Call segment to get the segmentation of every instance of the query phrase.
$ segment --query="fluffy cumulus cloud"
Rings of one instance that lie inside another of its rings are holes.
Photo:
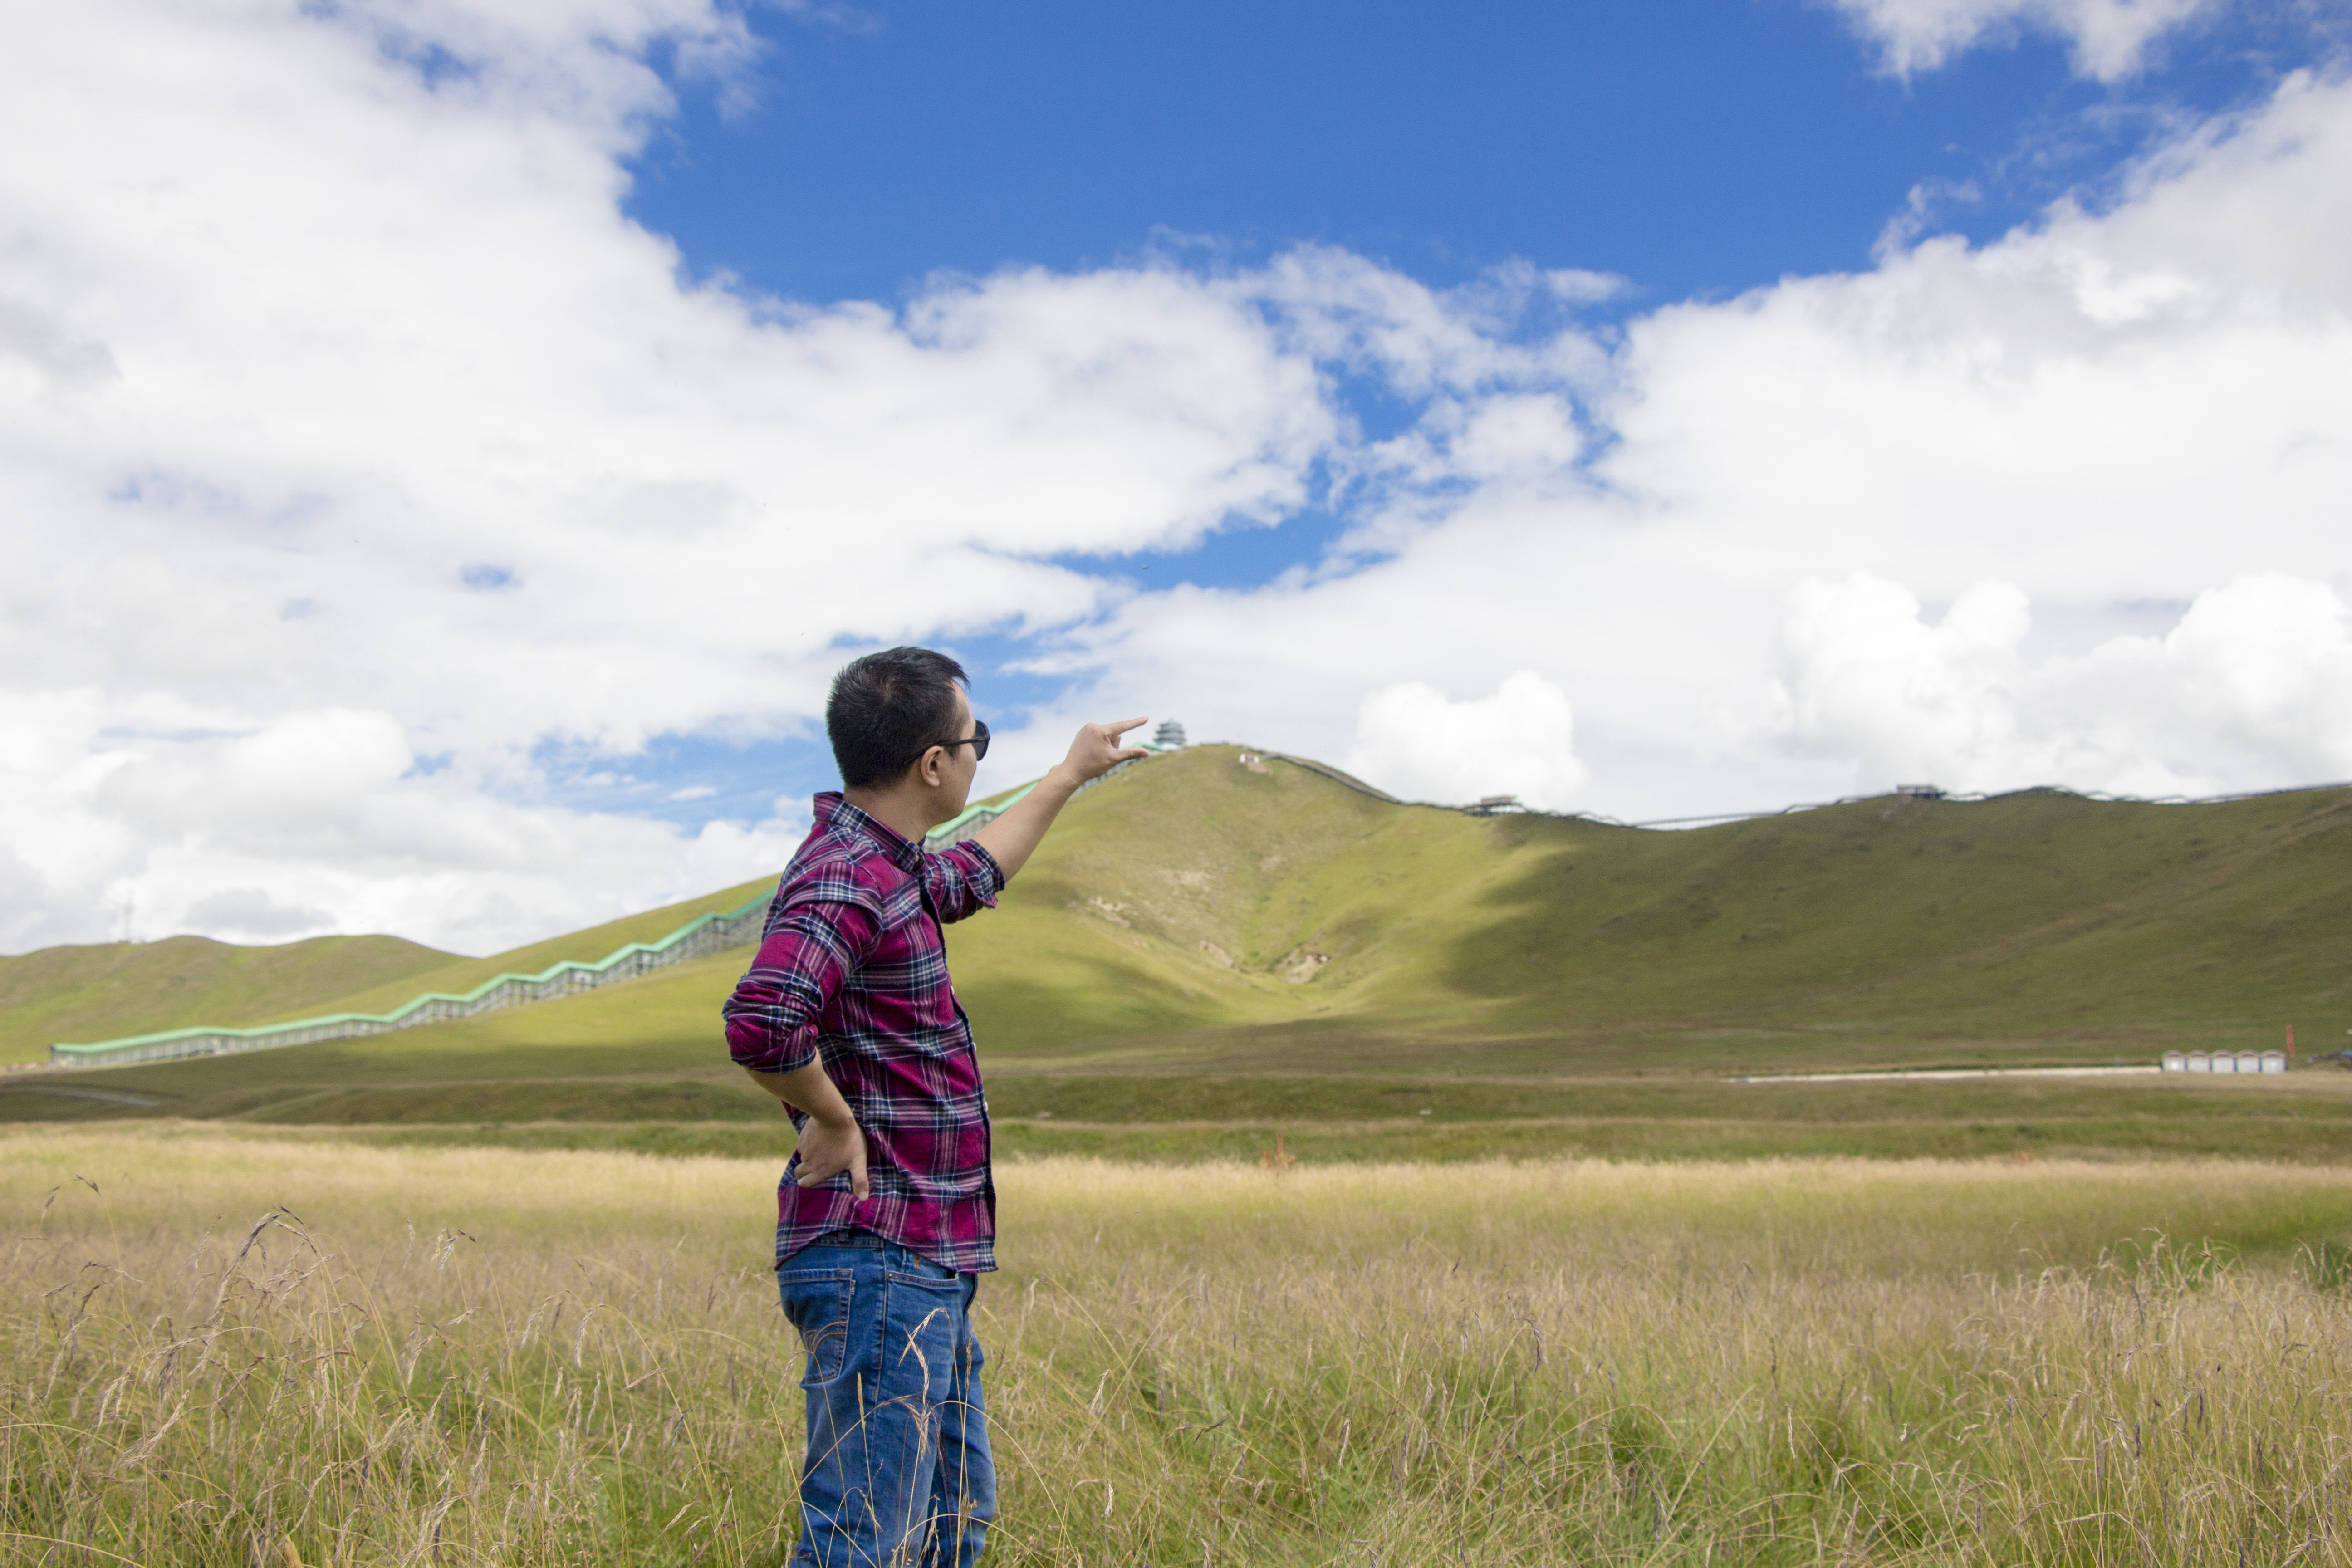
[[[804,825],[793,804],[754,806],[690,832],[560,785],[550,755],[631,759],[663,736],[805,736],[842,649],[899,640],[1009,639],[1049,692],[988,763],[1004,783],[1049,759],[1076,718],[1145,711],[1223,737],[1348,760],[1396,793],[1449,799],[1494,793],[1639,818],[1777,804],[1913,778],[1986,789],[2044,782],[2150,794],[2256,787],[2352,773],[2343,697],[2352,465],[2352,87],[2302,76],[2239,117],[2183,130],[2096,211],[2066,205],[1993,244],[1931,237],[1887,249],[1872,268],[1654,310],[1606,333],[1556,324],[1619,287],[1592,274],[1518,267],[1444,291],[1346,252],[1307,247],[1239,272],[1160,263],[940,281],[900,306],[796,304],[685,280],[675,249],[623,217],[624,160],[673,107],[653,55],[728,79],[750,53],[729,13],[696,0],[189,7],[162,0],[99,0],[12,16],[0,72],[0,944],[101,938],[129,900],[142,925],[270,941],[320,929],[385,929],[478,952],[772,870]],[[1911,69],[2005,26],[2064,26],[2095,72],[2123,69],[2187,7],[1886,4],[1857,8]],[[1310,513],[1341,520],[1327,552],[1255,587],[1145,589],[1118,559]],[[1406,416],[1372,434],[1349,412],[1361,386]]]
[[[15,828],[0,876],[18,896],[0,900],[0,942],[36,946],[63,917],[91,936],[194,929],[232,940],[279,940],[336,930],[383,930],[433,936],[459,948],[496,949],[520,932],[595,922],[641,909],[673,887],[685,896],[740,880],[782,862],[805,826],[786,813],[753,823],[711,822],[689,837],[642,817],[509,799],[470,770],[421,771],[399,724],[386,714],[330,708],[262,717],[232,709],[206,712],[164,698],[116,698],[89,689],[0,701],[5,783]]]
[[[2200,595],[2166,634],[2116,636],[2076,656],[2033,658],[2025,652],[2031,606],[2016,586],[1990,582],[1969,588],[1931,626],[1908,590],[1863,574],[1839,584],[1804,583],[1789,595],[1782,632],[1783,675],[1775,689],[1787,739],[1796,749],[1852,763],[1859,788],[1880,788],[1906,778],[1944,781],[1960,790],[2012,787],[2019,779],[2100,780],[2108,789],[2147,795],[2210,793],[2256,777],[2352,780],[2352,616],[2331,585],[2273,573],[2246,577]]]
[[[1798,745],[1817,754],[1854,759],[1868,773],[1948,779],[1966,788],[2011,762],[2018,718],[2012,695],[2017,650],[2030,622],[2026,595],[2011,584],[1990,583],[1971,587],[1931,626],[1922,617],[1917,598],[1896,584],[1858,574],[1843,584],[1804,583],[1791,594],[1783,629],[1786,679],[1777,691],[1786,703],[1788,730]]]
[[[1880,47],[1886,68],[1904,77],[1942,67],[1958,55],[1982,45],[2009,42],[2026,30],[2061,37],[2069,43],[2077,72],[2103,81],[2116,81],[2137,72],[2159,39],[2201,16],[2219,10],[2226,0],[1830,0]]]
[[[1410,798],[1459,804],[1505,793],[1538,810],[1566,806],[1587,772],[1575,754],[1571,707],[1563,690],[1534,671],[1523,670],[1506,678],[1492,696],[1456,701],[1430,685],[1409,681],[1386,688],[1364,699],[1346,764],[1360,773],[1379,777]]]

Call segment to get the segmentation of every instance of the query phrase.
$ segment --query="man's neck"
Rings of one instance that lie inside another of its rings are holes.
[[[920,845],[929,829],[938,824],[929,816],[929,802],[908,790],[845,789],[843,795],[849,803],[913,843]]]

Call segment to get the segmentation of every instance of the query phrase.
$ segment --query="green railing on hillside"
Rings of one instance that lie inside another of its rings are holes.
[[[50,1048],[52,1064],[89,1067],[123,1065],[194,1056],[216,1055],[371,1035],[459,1018],[596,989],[743,943],[758,935],[772,894],[763,892],[732,911],[705,913],[655,943],[628,943],[594,964],[566,960],[534,976],[503,972],[462,995],[430,992],[385,1015],[346,1013],[248,1029],[195,1026],[90,1044],[54,1044]]]

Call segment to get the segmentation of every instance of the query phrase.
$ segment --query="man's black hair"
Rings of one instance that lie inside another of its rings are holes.
[[[964,668],[953,658],[928,648],[900,647],[863,656],[842,668],[832,685],[826,710],[826,729],[845,788],[891,784],[931,745],[955,741],[956,684],[969,684]]]

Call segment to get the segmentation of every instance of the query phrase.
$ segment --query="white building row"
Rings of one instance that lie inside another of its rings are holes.
[[[2288,1057],[2284,1050],[2274,1049],[2263,1051],[2166,1052],[2162,1059],[2163,1071],[2221,1074],[2284,1074],[2288,1069]]]

